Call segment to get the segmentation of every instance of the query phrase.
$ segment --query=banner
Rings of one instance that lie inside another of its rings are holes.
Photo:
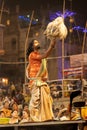
[[[83,72],[82,67],[74,67],[76,68],[72,68],[64,69],[64,78],[71,78],[69,77],[74,78],[80,78],[82,73]]]
[[[84,65],[87,65],[87,53],[82,54],[74,55],[70,56],[70,67],[76,67]]]

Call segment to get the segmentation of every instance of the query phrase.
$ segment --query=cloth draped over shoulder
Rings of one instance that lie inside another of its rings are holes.
[[[31,121],[39,122],[41,121],[52,120],[53,118],[52,104],[53,102],[52,98],[50,94],[50,89],[48,85],[48,84],[42,79],[47,78],[48,72],[47,74],[46,59],[43,59],[41,63],[40,67],[37,74],[36,73],[36,78],[35,76],[32,80],[31,78],[32,82],[30,85],[31,87],[31,99],[29,105],[30,115]]]

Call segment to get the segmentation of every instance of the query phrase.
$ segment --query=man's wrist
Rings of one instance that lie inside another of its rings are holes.
[[[51,45],[51,48],[54,48],[55,45]]]

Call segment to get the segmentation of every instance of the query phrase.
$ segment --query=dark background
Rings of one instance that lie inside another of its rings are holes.
[[[15,5],[18,4],[20,5],[21,10],[25,10],[32,9],[30,10],[35,9],[36,10],[37,9],[42,5],[44,8],[45,10],[45,7],[49,4],[50,7],[57,7],[59,5],[63,5],[64,0],[4,0],[5,2],[5,6],[7,6],[7,7],[12,9],[15,8]],[[72,8],[72,10],[77,12],[82,13],[87,15],[87,0],[65,0],[66,5],[65,8]],[[3,0],[0,0],[1,1]]]

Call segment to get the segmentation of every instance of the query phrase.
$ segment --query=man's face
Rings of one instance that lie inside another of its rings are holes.
[[[36,40],[34,40],[34,49],[36,50],[40,49],[40,43]]]

